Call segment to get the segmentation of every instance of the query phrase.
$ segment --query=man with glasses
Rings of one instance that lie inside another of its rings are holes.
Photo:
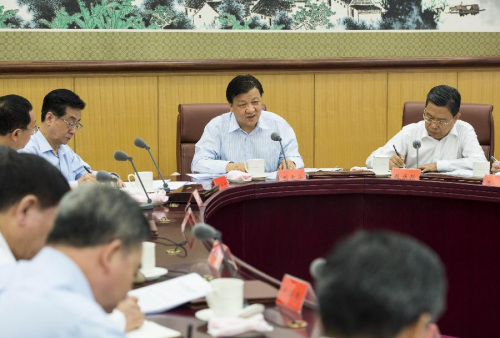
[[[486,161],[483,151],[479,143],[474,129],[469,123],[459,120],[461,114],[459,112],[461,100],[460,94],[455,88],[445,85],[440,85],[431,89],[427,96],[425,108],[423,112],[423,121],[407,125],[384,146],[374,151],[366,160],[367,167],[372,167],[372,160],[374,156],[390,156],[389,169],[405,167],[412,168],[417,167],[417,152],[413,145],[414,141],[420,141],[421,145],[419,152],[419,163],[418,168],[425,172],[446,172],[463,169],[472,170],[472,162],[477,161]]]
[[[31,103],[23,97],[16,95],[8,95],[0,97],[0,145],[4,145],[17,150],[24,148],[30,139],[31,135],[35,133],[38,129],[32,110],[33,109]]]
[[[82,112],[86,104],[80,97],[70,90],[64,89],[56,89],[46,95],[43,102],[41,118],[42,124],[39,131],[35,133],[27,145],[22,151],[35,154],[41,156],[57,167],[73,188],[80,184],[90,182],[96,182],[96,177],[90,166],[67,145],[68,143],[78,130],[82,129],[84,125],[80,124]],[[120,179],[118,185],[123,185]]]

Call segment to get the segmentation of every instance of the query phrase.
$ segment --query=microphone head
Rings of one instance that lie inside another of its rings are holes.
[[[218,239],[220,239],[220,232],[216,230],[216,229],[209,225],[204,223],[199,223],[192,228],[192,233],[195,238],[199,240]]]
[[[114,159],[118,161],[125,161],[129,160],[129,156],[124,152],[119,150],[114,152]]]
[[[413,147],[416,149],[419,149],[421,146],[421,142],[419,140],[415,140],[413,143]]]
[[[102,182],[108,182],[112,181],[112,175],[105,171],[99,171],[96,173],[96,177],[97,181]]]
[[[273,132],[271,135],[271,139],[274,141],[280,141],[282,140],[280,134],[277,132]]]
[[[137,147],[147,149],[149,149],[148,145],[146,143],[142,138],[137,137],[136,139],[135,137],[134,143]]]
[[[324,267],[326,263],[326,259],[322,257],[321,257],[313,260],[310,265],[309,270],[310,274],[313,278],[317,280],[321,276],[322,272],[322,270]]]

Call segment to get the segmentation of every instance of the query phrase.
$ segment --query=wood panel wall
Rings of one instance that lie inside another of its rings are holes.
[[[346,168],[356,165],[363,165],[366,158],[373,150],[382,145],[400,129],[402,108],[404,101],[424,101],[428,91],[433,85],[446,84],[457,87],[461,93],[463,102],[488,103],[495,105],[494,116],[496,122],[496,149],[500,149],[500,68],[487,69],[436,69],[376,70],[289,71],[283,70],[251,72],[261,80],[265,91],[263,99],[269,110],[283,116],[293,127],[297,135],[301,152],[307,167],[327,167],[338,166]],[[75,91],[88,104],[82,115],[83,129],[77,133],[71,146],[95,169],[114,171],[125,177],[132,171],[130,164],[115,161],[112,154],[116,150],[123,150],[133,157],[139,170],[155,170],[147,152],[134,146],[133,141],[136,137],[141,137],[147,141],[165,177],[176,171],[176,139],[177,107],[179,103],[210,103],[225,102],[225,88],[234,75],[248,73],[247,71],[212,71],[214,72],[144,73],[113,72],[96,75],[83,74],[33,75],[4,75],[0,77],[0,95],[15,93],[26,97],[33,103],[38,123],[43,96],[52,89],[67,88]]]

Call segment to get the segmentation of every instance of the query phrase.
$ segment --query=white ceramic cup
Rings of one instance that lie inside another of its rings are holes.
[[[211,291],[208,292],[206,296],[207,303],[215,317],[237,317],[243,308],[243,287],[244,283],[243,280],[235,278],[219,278],[211,281]]]
[[[488,162],[473,162],[473,176],[476,177],[480,178],[484,178],[484,176],[490,173],[490,163]]]
[[[146,172],[138,172],[138,173],[147,192],[152,192],[154,191],[153,186],[153,172],[149,171],[144,171]],[[129,174],[128,177],[128,181],[131,182],[131,177],[133,177],[135,182],[135,186],[141,189],[142,189],[141,185],[138,178],[137,178],[135,174]]]
[[[147,274],[152,272],[155,269],[156,265],[155,244],[156,243],[144,241],[142,244],[141,268],[141,272],[142,272],[147,275]]]
[[[389,157],[385,156],[374,156],[372,162],[373,172],[377,175],[385,175],[389,173]]]
[[[246,161],[246,169],[249,174],[253,176],[264,176],[265,174],[265,163],[264,159],[250,159]]]

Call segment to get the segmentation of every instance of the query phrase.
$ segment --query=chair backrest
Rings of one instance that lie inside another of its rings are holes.
[[[217,116],[230,111],[230,107],[228,103],[219,103],[213,104],[206,103],[202,104],[179,104],[178,108],[177,131],[177,171],[181,174],[191,173],[191,164],[195,150],[195,145],[202,136],[204,129],[208,122]],[[262,110],[266,110],[266,106],[262,105]]]
[[[494,154],[494,124],[492,112],[494,106],[485,104],[461,103],[460,110],[461,115],[460,119],[472,125],[477,135],[479,142],[483,149],[487,160]],[[423,111],[425,107],[425,102],[404,102],[402,124],[403,126],[421,121],[423,118]]]

